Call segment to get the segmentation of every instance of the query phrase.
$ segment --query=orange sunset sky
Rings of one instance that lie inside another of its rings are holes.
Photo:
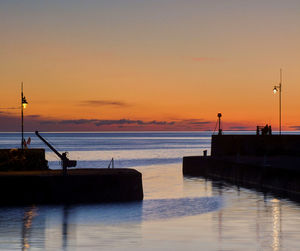
[[[0,64],[0,131],[20,131],[20,109],[7,109],[20,107],[20,88],[23,81],[25,95],[29,104],[25,112],[25,131],[39,130],[52,131],[175,130],[214,130],[218,112],[222,112],[223,125],[226,130],[255,129],[256,125],[271,124],[276,131],[278,127],[278,95],[273,95],[272,88],[279,83],[279,69],[283,68],[282,116],[283,130],[296,130],[300,128],[300,0],[253,0],[249,1],[237,0],[197,0],[123,0],[83,1],[77,0],[29,1],[0,0],[0,53],[1,57]]]

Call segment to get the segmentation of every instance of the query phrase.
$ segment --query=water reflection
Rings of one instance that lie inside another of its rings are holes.
[[[299,229],[298,221],[300,217],[297,206],[286,201],[243,188],[202,180],[186,180],[185,188],[190,189],[193,182],[197,188],[201,188],[204,195],[209,192],[210,196],[195,197],[187,197],[172,199],[147,199],[142,202],[62,206],[37,206],[22,208],[0,208],[0,249],[27,250],[35,249],[48,250],[83,250],[92,249],[115,250],[165,250],[167,243],[172,243],[172,250],[184,250],[188,244],[191,251],[198,249],[205,250],[269,250],[273,251],[286,250],[297,250]],[[282,220],[284,215],[284,229]]]
[[[77,223],[85,222],[86,223],[91,223],[109,224],[111,225],[129,222],[137,222],[153,220],[167,219],[201,214],[218,210],[223,205],[222,198],[215,196],[213,197],[187,198],[167,199],[159,199],[145,200],[142,202],[103,204],[105,205],[84,205],[74,208],[77,212]]]
[[[277,251],[280,250],[281,236],[281,211],[280,200],[276,199],[274,199],[270,202],[272,202],[272,211],[273,229],[273,244],[272,242],[273,251]]]
[[[141,230],[139,226],[142,222],[164,220],[201,214],[218,210],[222,205],[222,199],[217,196],[212,197],[189,198],[146,200],[142,202],[122,203],[112,203],[104,204],[64,206],[34,206],[27,208],[12,208],[0,209],[1,218],[5,224],[0,224],[0,231],[1,235],[0,242],[0,249],[4,248],[8,246],[11,248],[11,244],[6,246],[3,242],[7,234],[16,237],[21,228],[21,242],[22,250],[28,250],[32,248],[44,248],[51,242],[51,246],[59,249],[66,250],[70,247],[75,246],[77,241],[76,239],[75,228],[79,228],[79,234],[92,236],[93,232],[97,235],[97,239],[101,240],[102,244],[112,245],[111,240],[111,236],[105,237],[107,232],[116,237],[119,243],[127,241],[132,229],[128,229],[129,226],[136,231],[134,238],[141,238]],[[98,235],[99,231],[103,231],[102,235]],[[5,231],[10,228],[9,234]],[[56,230],[61,229],[60,234]],[[52,233],[49,236],[44,233]],[[83,228],[88,231],[82,232]],[[60,244],[59,238],[61,238],[61,247]],[[70,237],[74,242],[70,242]],[[61,214],[61,220],[58,219]]]
[[[218,240],[219,246],[223,246],[223,243],[234,237],[230,234],[236,233],[235,228],[240,229],[239,237],[243,238],[249,233],[248,229],[255,229],[256,248],[259,249],[277,251],[282,250],[282,200],[275,198],[264,193],[254,192],[245,188],[238,187],[217,181],[212,181],[213,194],[219,196],[223,195],[227,197],[226,205],[229,207],[221,208],[215,216],[216,226],[218,234]],[[232,217],[236,214],[236,218]]]
[[[69,218],[69,214],[70,206],[68,205],[64,205],[63,208],[62,229],[62,246],[63,250],[66,250],[68,245],[68,235],[70,235]]]
[[[22,233],[22,250],[29,250],[30,246],[29,241],[30,237],[31,229],[33,218],[37,215],[36,210],[37,212],[37,208],[34,206],[24,212],[23,222]]]

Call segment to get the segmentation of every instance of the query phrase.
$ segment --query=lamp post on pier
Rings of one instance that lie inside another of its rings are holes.
[[[282,86],[282,69],[280,69],[280,80],[279,85],[275,85],[273,89],[274,94],[276,94],[279,90],[279,135],[281,135],[281,102]]]
[[[22,151],[24,148],[24,126],[23,111],[26,107],[28,103],[24,95],[23,94],[23,81],[21,84],[21,130],[22,134],[21,145]]]

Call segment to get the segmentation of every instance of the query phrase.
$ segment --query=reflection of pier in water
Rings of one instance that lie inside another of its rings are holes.
[[[0,209],[0,249],[3,250],[9,249],[20,250],[29,250],[34,242],[35,247],[42,249],[44,248],[45,230],[45,217],[38,217],[38,208],[34,206],[30,207],[25,207],[3,208]]]
[[[35,248],[42,250],[47,249],[48,244],[55,248],[65,250],[69,244],[70,236],[73,240],[74,225],[69,226],[69,207],[51,207],[43,206],[41,207],[34,206],[30,207],[0,208],[0,250],[7,249],[21,250],[26,251]],[[57,225],[53,227],[51,221],[54,219],[60,219],[59,215],[60,211],[62,217],[61,232],[57,232]],[[50,217],[50,223],[46,221]],[[53,243],[57,243],[54,246]]]
[[[217,246],[219,250],[227,250],[227,245],[237,245],[235,250],[241,250],[242,245],[247,246],[251,242],[255,250],[267,250],[278,251],[283,248],[282,217],[289,214],[291,209],[283,206],[285,203],[277,199],[258,193],[219,182],[214,182],[202,179],[196,180],[185,179],[185,186],[186,190],[196,182],[202,190],[198,194],[203,197],[168,199],[154,199],[141,202],[85,205],[61,206],[49,206],[18,208],[0,208],[0,249],[16,249],[29,250],[33,248],[42,249],[65,250],[71,250],[75,248],[86,247],[92,243],[93,247],[117,248],[123,245],[129,245],[133,248],[143,240],[143,234],[155,224],[144,224],[143,222],[178,218],[188,216],[194,216],[204,213],[210,213],[203,217],[212,223],[213,229],[211,234],[218,243]],[[200,217],[196,224],[202,229]],[[223,207],[222,198],[227,198]],[[288,223],[284,229],[288,231]]]
[[[46,237],[47,234],[46,221],[48,215],[46,211],[52,208],[47,208],[43,207],[39,208],[34,206],[24,211],[22,234],[22,250],[29,250],[33,247],[42,249],[47,248],[47,244]],[[65,251],[68,245],[68,239],[71,232],[68,222],[69,218],[69,206],[58,207],[62,210],[62,229],[61,233],[62,239],[62,243],[61,247]],[[54,242],[59,243],[58,239]]]
[[[6,208],[0,208],[0,250],[6,249],[21,250],[28,251],[26,250],[37,249],[43,250],[47,249],[62,250],[71,250],[78,245],[82,245],[81,241],[86,241],[92,236],[96,238],[99,245],[112,245],[110,238],[110,234],[115,234],[119,232],[128,233],[118,237],[118,245],[124,241],[124,243],[128,241],[128,236],[133,228],[137,230],[134,239],[141,239],[141,234],[140,223],[142,220],[142,202],[137,203],[130,203],[132,207],[128,206],[124,215],[125,221],[118,212],[120,208],[124,210],[127,205],[117,204],[103,204],[72,206],[41,206]],[[131,215],[131,208],[135,213]],[[126,216],[129,216],[128,221],[126,221]],[[129,222],[134,218],[134,223]],[[77,233],[80,237],[77,241]],[[79,226],[78,232],[76,226]]]
[[[62,209],[62,249],[66,251],[70,243],[70,241],[72,241],[76,239],[75,236],[75,231],[76,229],[75,224],[70,223],[70,214],[72,214],[72,207],[68,205],[64,205]]]
[[[17,215],[11,207],[7,211],[3,210],[2,217],[7,221],[6,225],[14,228],[10,231],[14,236],[14,242],[18,239],[18,247],[22,246],[23,250],[28,250],[33,248],[46,249],[57,249],[61,250],[71,249],[77,247],[85,247],[90,245],[91,239],[94,246],[98,246],[116,248],[129,243],[133,245],[140,243],[143,236],[141,227],[144,222],[171,219],[175,219],[180,217],[193,216],[210,212],[216,211],[222,206],[222,202],[218,196],[206,196],[204,197],[166,199],[156,199],[146,200],[142,202],[97,204],[89,205],[57,206],[45,206],[16,209],[20,211]],[[7,235],[1,224],[0,231]],[[2,248],[3,242],[0,236],[0,249]],[[14,215],[14,219],[9,219],[9,215]],[[19,232],[21,237],[16,238]],[[9,243],[6,247],[12,247]],[[112,239],[117,241],[112,242]]]
[[[230,229],[238,227],[243,231],[243,228],[255,228],[256,247],[253,247],[253,249],[263,249],[265,248],[269,250],[271,248],[272,251],[277,251],[281,250],[282,246],[282,213],[281,200],[274,198],[268,200],[266,196],[261,201],[261,195],[255,195],[256,203],[255,214],[250,207],[244,215],[246,221],[241,223],[243,219],[239,218],[233,218],[226,214],[226,210],[222,209],[216,214],[215,214],[213,219],[216,223],[220,251],[224,249],[220,248],[223,246],[227,239],[231,240],[235,237],[230,235]],[[213,194],[221,196],[224,191],[224,187],[223,183],[219,182],[212,182]],[[231,189],[231,192],[236,192],[238,198],[240,195],[240,187],[236,187],[232,186],[231,187],[225,186],[226,190]],[[255,226],[251,226],[252,222]],[[250,225],[243,225],[248,223]],[[229,214],[233,214],[230,211]]]
[[[29,241],[31,236],[33,219],[37,214],[37,208],[34,206],[30,208],[26,210],[25,210],[23,219],[22,236],[21,241],[22,239],[22,250],[29,250],[30,248],[30,243]]]

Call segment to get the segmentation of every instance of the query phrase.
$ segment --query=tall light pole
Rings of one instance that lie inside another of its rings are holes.
[[[276,86],[275,84],[273,91],[275,95],[276,94],[278,90],[279,92],[279,135],[281,135],[281,102],[282,86],[282,69],[280,69],[280,80],[279,85]]]
[[[218,135],[222,135],[221,123],[221,119],[222,115],[223,114],[219,113],[216,115],[218,116],[218,120],[219,126]]]
[[[22,134],[21,145],[22,151],[24,148],[24,124],[23,113],[23,109],[25,109],[28,103],[26,100],[25,96],[23,94],[23,81],[21,84],[21,128]]]

